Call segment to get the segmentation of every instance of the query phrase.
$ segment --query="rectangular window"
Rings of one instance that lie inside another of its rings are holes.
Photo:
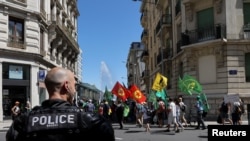
[[[244,20],[244,25],[249,24],[250,24],[250,3],[244,3],[243,6]]]
[[[44,38],[43,35],[44,37],[44,32],[41,28],[40,30],[40,52],[44,51]]]
[[[215,38],[214,23],[214,15],[213,8],[209,8],[207,9],[202,10],[198,12],[197,13],[197,29],[198,27],[197,31],[198,33],[197,32],[198,39],[199,41],[203,41],[210,40]]]
[[[23,20],[12,17],[9,17],[9,41],[12,42],[16,42],[23,43],[24,41],[24,22]]]

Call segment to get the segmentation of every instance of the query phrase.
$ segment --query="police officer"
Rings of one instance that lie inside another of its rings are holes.
[[[78,140],[76,139],[85,140],[96,140],[115,141],[114,130],[111,123],[101,116],[97,114],[95,115],[84,112],[73,104],[74,96],[76,92],[75,86],[76,82],[74,76],[74,75],[71,71],[64,69],[60,67],[56,67],[49,70],[47,74],[45,80],[45,85],[49,94],[49,99],[44,101],[41,106],[37,106],[32,109],[31,112],[22,114],[16,119],[13,122],[6,134],[6,141],[61,141]]]

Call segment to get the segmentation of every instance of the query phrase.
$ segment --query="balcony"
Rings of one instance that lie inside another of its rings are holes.
[[[149,55],[148,50],[144,50],[142,54],[141,55],[141,59],[143,62],[147,62],[149,58]]]
[[[9,39],[7,45],[9,47],[17,48],[22,49],[26,49],[26,45],[24,41],[16,41]]]
[[[172,23],[172,21],[171,14],[164,14],[160,20],[159,21],[156,27],[156,30],[155,30],[158,37],[161,35],[161,32],[166,32],[170,27],[171,29]]]
[[[144,27],[144,29],[147,25],[147,20],[148,16],[147,18],[147,12],[145,11],[141,14],[141,18],[140,19],[142,27]]]
[[[142,42],[146,42],[148,39],[148,31],[145,29],[144,29],[141,35],[141,40]]]
[[[63,24],[62,23],[61,19],[58,17],[57,18],[57,19],[55,23],[57,25],[67,38],[76,50],[79,50],[79,46],[75,39],[73,38],[71,30]]]
[[[44,22],[46,22],[47,18],[47,15],[44,9],[42,8],[40,8],[40,12],[39,15]]]
[[[250,23],[245,25],[244,24],[243,29],[244,35],[244,39],[250,39]]]
[[[164,62],[162,61],[166,61],[171,59],[173,55],[172,51],[168,48],[167,49],[163,49],[163,54],[161,54],[161,51],[157,56],[157,65],[161,64],[162,63]]]
[[[221,24],[216,24],[218,25],[207,26],[209,27],[197,29],[189,31],[188,30],[186,34],[185,32],[185,36],[182,36],[182,40],[180,45],[187,45],[197,43],[203,42],[207,41],[212,40],[223,38],[226,38],[226,26]]]
[[[149,77],[150,75],[149,74],[149,70],[144,70],[142,73],[141,79],[144,79]]]
[[[27,0],[6,0],[9,1],[22,6],[27,6]]]
[[[178,15],[181,11],[181,2],[182,1],[178,0],[175,6],[175,16]]]
[[[155,4],[158,9],[161,10],[162,10],[162,6],[165,4],[163,3],[169,1],[167,0],[155,0]]]

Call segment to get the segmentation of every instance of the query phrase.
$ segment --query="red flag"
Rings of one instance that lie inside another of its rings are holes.
[[[130,91],[123,86],[117,81],[113,88],[111,92],[123,101],[127,101],[126,100],[130,94]]]
[[[130,88],[131,95],[129,96],[137,102],[137,103],[141,103],[146,101],[146,96],[140,91],[136,85],[132,85]]]

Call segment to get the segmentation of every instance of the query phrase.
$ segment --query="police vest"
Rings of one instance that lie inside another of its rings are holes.
[[[81,125],[81,121],[80,119],[81,113],[80,115],[81,111],[82,110],[73,108],[71,109],[42,109],[31,111],[28,116],[27,120],[26,124],[27,122],[26,132],[28,133],[47,132],[51,133],[58,132],[62,133],[63,131],[68,133],[79,132],[79,125]]]

